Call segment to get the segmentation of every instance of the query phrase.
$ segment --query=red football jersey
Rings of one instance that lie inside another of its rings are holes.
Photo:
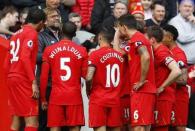
[[[156,93],[155,78],[154,63],[154,59],[153,55],[152,48],[151,44],[149,42],[142,33],[138,32],[136,32],[129,41],[129,43],[124,48],[123,47],[124,51],[128,53],[130,70],[130,83],[131,87],[136,83],[140,81],[141,75],[141,63],[140,56],[138,52],[138,49],[143,46],[144,46],[147,48],[148,52],[150,55],[150,62],[148,74],[146,78],[147,82],[138,90],[138,92],[149,93]]]
[[[87,60],[88,56],[85,48],[72,42],[72,41],[64,39],[57,43],[46,48],[43,54],[42,59],[43,62],[42,67],[41,77],[40,81],[41,95],[42,100],[45,100],[45,96],[46,90],[49,71],[50,69],[51,71],[52,83],[52,89],[49,101],[50,101],[51,104],[62,105],[75,105],[82,104],[81,87],[81,77],[85,77],[86,76],[87,66]]]
[[[89,66],[94,66],[96,69],[93,79],[92,87],[89,101],[90,103],[94,103],[100,105],[113,107],[111,106],[119,106],[120,104],[120,93],[121,85],[122,81],[121,81],[123,69],[123,65],[124,59],[120,53],[109,47],[104,47],[92,52],[89,58]]]
[[[169,49],[165,46],[161,44],[157,49],[154,49],[155,65],[155,74],[156,86],[158,89],[165,80],[166,80],[169,75],[170,71],[168,67],[169,63],[172,63],[170,62],[174,61],[173,57]],[[173,102],[175,101],[175,91],[174,87],[170,85],[171,86],[166,87],[164,91],[159,95],[158,100],[165,100]]]
[[[16,76],[26,80],[31,81],[35,80],[35,74],[36,60],[38,48],[38,34],[37,32],[32,26],[28,25],[24,25],[23,28],[16,32],[15,35],[12,36],[10,40],[10,56],[9,58],[10,62],[10,66],[8,72],[8,77]]]
[[[183,50],[177,46],[175,47],[170,51],[173,53],[174,58],[178,64],[178,65],[180,68],[181,69],[185,67],[186,69],[187,67],[187,59],[185,54]],[[187,102],[189,101],[189,97],[188,90],[186,86],[183,86],[176,89],[176,100]]]
[[[126,95],[130,95],[130,87],[129,80],[130,82],[129,77],[129,73],[130,75],[129,71],[128,58],[128,57],[126,54],[124,57],[123,69],[122,78],[122,83],[120,96],[122,97]]]

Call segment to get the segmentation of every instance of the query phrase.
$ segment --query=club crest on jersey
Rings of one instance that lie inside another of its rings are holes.
[[[32,40],[31,40],[27,42],[28,47],[32,48],[33,44]]]
[[[90,61],[88,61],[88,65],[92,64],[92,62]]]
[[[173,62],[173,58],[169,56],[170,57],[166,57],[165,60],[165,64],[168,65],[172,60]]]
[[[135,46],[137,47],[143,44],[142,43],[141,41],[137,41],[136,43],[135,41]]]
[[[177,63],[180,68],[183,68],[185,65],[183,61],[178,61]]]

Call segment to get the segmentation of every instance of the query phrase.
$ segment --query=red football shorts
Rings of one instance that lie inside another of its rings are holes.
[[[38,114],[38,100],[36,100],[31,97],[32,95],[32,83],[23,79],[16,77],[11,77],[7,79],[9,91],[9,104],[8,102],[11,112],[10,110],[12,116],[13,115],[25,117],[32,116],[37,116]]]
[[[188,115],[188,104],[190,103],[186,102],[179,101],[175,100],[177,101],[174,103],[173,109],[171,123],[172,121],[172,126],[185,126],[187,125]],[[174,118],[173,116],[174,114]]]
[[[121,120],[123,125],[128,124],[129,124],[130,120],[130,97],[131,96],[127,95],[125,96],[124,96],[120,98],[121,104]]]
[[[155,94],[145,93],[143,93],[133,92],[130,97],[130,117],[131,121],[130,122],[132,127],[137,126],[139,126],[150,125],[154,123],[154,115],[153,115],[155,103]]]
[[[174,118],[174,113],[172,113],[173,107],[173,102],[167,101],[157,101],[156,104],[156,108],[154,112],[155,119],[155,123],[154,126],[156,127],[163,126],[167,126],[171,124],[171,116],[173,120]]]
[[[95,104],[90,103],[89,106],[89,127],[93,127],[91,128],[104,126],[113,127],[117,127],[121,126],[121,118],[120,120],[121,115],[120,106],[116,107],[108,107],[102,106]]]
[[[84,117],[83,105],[57,105],[49,104],[48,109],[48,124],[47,122],[48,127],[52,127],[67,126],[81,126],[85,124]]]

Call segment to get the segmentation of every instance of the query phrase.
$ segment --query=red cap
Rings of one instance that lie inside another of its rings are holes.
[[[142,4],[139,2],[138,2],[131,12],[132,16],[134,14],[138,14],[138,13],[143,15],[144,17],[144,10]]]

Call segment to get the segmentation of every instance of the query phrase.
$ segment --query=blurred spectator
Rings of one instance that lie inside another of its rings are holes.
[[[112,28],[114,29],[114,25],[117,20],[119,17],[128,13],[128,8],[127,4],[121,1],[117,2],[114,4],[113,14],[107,18],[103,21],[102,27],[109,29],[113,29]]]
[[[36,6],[37,6],[44,3],[46,1],[44,0],[10,0],[13,5],[19,8],[31,7]]]
[[[86,28],[88,30],[92,29],[91,28],[90,22],[91,20],[90,21],[92,9],[94,5],[94,0],[76,0],[76,4],[72,7],[72,12],[74,12],[80,14],[82,18],[82,27]]]
[[[5,6],[4,8],[0,13],[0,27],[4,28],[0,30],[4,30],[3,29],[7,31],[7,33],[10,33],[8,34],[0,34],[0,36],[5,37],[3,38],[9,39],[11,35],[9,35],[13,33],[9,32],[9,28],[13,26],[15,26],[15,25],[18,20],[19,15],[17,9],[15,7],[11,6]]]
[[[82,44],[86,41],[89,40],[89,42],[93,42],[94,40],[95,35],[91,33],[84,30],[82,30],[81,25],[81,19],[82,21],[81,15],[80,15],[76,13],[70,13],[69,16],[69,21],[73,22],[77,27],[76,35],[77,36],[73,37],[73,41],[78,44]]]
[[[137,4],[131,12],[132,15],[134,16],[138,23],[137,24],[137,28],[140,32],[144,33],[145,31],[144,32],[145,28],[144,30],[145,25],[144,16],[144,10],[142,5],[140,2],[138,3]]]
[[[114,9],[114,5],[117,1],[121,1],[119,0],[95,0],[94,6],[92,10],[91,19],[91,23],[92,33],[93,31],[96,35],[101,28],[103,21],[110,16],[111,16],[112,12],[113,7]],[[120,0],[123,2],[127,2],[127,0]]]
[[[45,29],[41,32],[40,32],[38,37],[39,43],[38,48],[37,65],[37,72],[36,74],[38,82],[39,84],[40,78],[41,67],[42,61],[42,54],[44,50],[47,46],[51,45],[59,41],[60,39],[61,20],[61,19],[60,15],[59,10],[52,8],[47,8],[44,10],[47,16],[46,25]],[[47,112],[43,111],[42,110],[40,106],[39,126],[39,131],[50,131],[48,130],[50,129],[46,128],[47,122]],[[51,87],[51,78],[49,78],[49,83],[47,88],[46,99],[47,101],[49,98]]]
[[[132,12],[133,8],[137,5],[136,4],[141,2],[141,0],[128,0],[128,4],[127,2],[128,6],[129,12]]]
[[[194,55],[195,47],[195,33],[194,35],[195,29],[195,17],[193,15],[194,6],[194,2],[191,0],[182,0],[179,6],[179,10],[180,12],[177,16],[172,19],[171,20],[169,23],[170,24],[177,28],[178,32],[179,32],[179,36],[177,40],[179,44],[179,45],[184,51],[187,57],[187,60],[188,64],[195,64],[195,53]]]
[[[177,10],[178,12],[177,5],[177,1],[179,0],[163,0],[167,3],[166,10],[166,20],[165,18],[166,22],[169,21],[169,20],[177,15]]]
[[[80,14],[76,13],[70,13],[68,19],[69,17],[69,21],[73,22],[76,26],[77,27],[77,31],[81,30],[82,26],[82,19]]]
[[[142,5],[144,9],[144,12],[145,20],[153,18],[152,17],[152,12],[151,7],[153,0],[141,0]]]
[[[165,15],[166,11],[165,6],[166,6],[165,2],[160,0],[155,0],[157,1],[154,1],[151,7],[152,11],[152,18],[147,20],[146,21],[146,27],[153,26],[161,26],[161,27],[165,25]]]
[[[44,9],[45,8],[49,8],[58,9],[60,13],[62,21],[62,23],[64,23],[68,21],[68,14],[70,13],[71,7],[72,6],[75,4],[75,0],[46,0],[45,4],[43,6],[42,4],[40,8]]]

